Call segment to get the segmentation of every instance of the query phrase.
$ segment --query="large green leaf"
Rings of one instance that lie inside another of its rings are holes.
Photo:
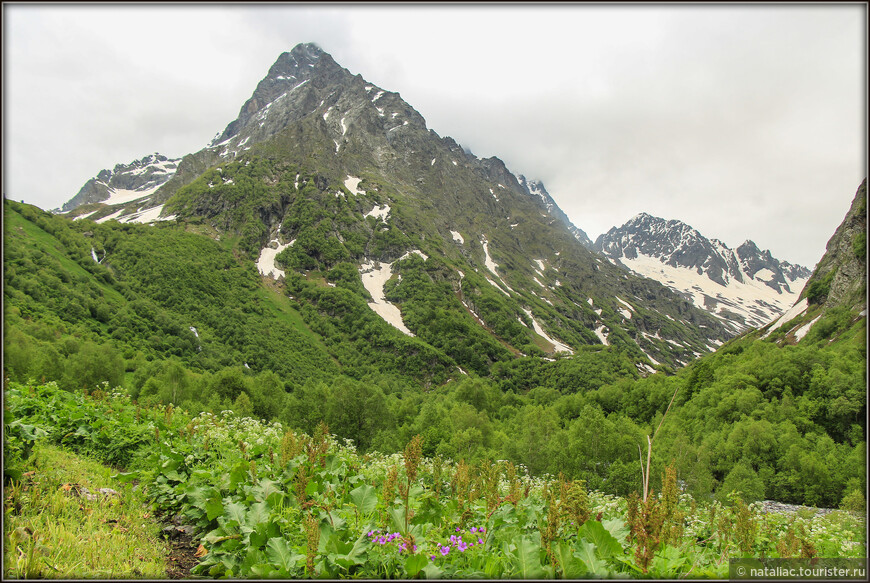
[[[650,572],[653,576],[665,578],[674,578],[682,571],[687,562],[687,557],[682,554],[679,548],[671,546],[666,546],[657,551],[654,556],[650,568]]]
[[[393,529],[403,534],[407,534],[405,530],[405,511],[404,507],[395,507],[390,509],[388,513],[390,517],[390,523]]]
[[[515,555],[517,569],[515,574],[524,579],[534,579],[541,578],[544,573],[540,559],[540,553],[541,549],[540,544],[534,541],[529,536],[522,536],[515,542],[516,551]]]
[[[224,506],[222,500],[216,497],[205,500],[204,507],[208,520],[212,520],[224,514]]]
[[[238,485],[247,482],[249,475],[249,466],[242,461],[230,470],[229,475],[230,480],[229,487],[232,490],[237,489]]]
[[[410,578],[416,577],[421,570],[426,566],[429,560],[425,555],[418,554],[416,555],[411,555],[406,558],[404,566],[406,576]]]
[[[295,568],[297,561],[306,557],[296,552],[288,543],[284,538],[277,537],[269,539],[266,545],[265,552],[267,558],[271,563],[288,572],[292,572]]]
[[[376,507],[378,501],[376,492],[374,487],[368,484],[364,484],[350,491],[350,495],[353,502],[357,507],[359,511],[362,515],[366,515],[372,512]]]
[[[339,565],[346,568],[355,564],[363,564],[365,561],[365,554],[369,546],[368,538],[365,534],[361,534],[355,541],[343,541],[337,536],[332,537],[327,550],[331,552],[331,557],[334,562]]]
[[[426,579],[437,579],[441,578],[442,570],[438,566],[431,562],[422,569],[422,573],[423,573]]]
[[[256,503],[250,506],[246,518],[246,525],[253,528],[260,524],[265,523],[269,521],[271,508],[266,501]]]
[[[260,501],[264,501],[269,500],[272,495],[277,493],[281,493],[281,485],[277,482],[268,479],[264,479],[251,489],[251,492],[254,496],[255,500]]]
[[[626,539],[630,531],[630,529],[625,522],[625,521],[619,518],[603,519],[602,524],[607,531],[622,545],[626,545]]]
[[[574,554],[583,562],[586,568],[587,575],[602,576],[608,575],[608,571],[605,562],[596,555],[596,547],[593,543],[581,539],[578,550]]]
[[[560,570],[563,578],[568,579],[577,579],[588,572],[584,563],[573,554],[573,549],[570,543],[566,541],[559,541],[558,545],[553,545],[553,550],[559,563]]]
[[[615,555],[621,555],[623,551],[622,547],[618,540],[599,522],[595,520],[587,520],[578,530],[578,537],[594,544],[597,550],[598,555],[603,558],[608,558]]]
[[[237,502],[233,502],[225,505],[225,516],[231,521],[236,521],[240,525],[245,524],[246,510],[245,506]]]

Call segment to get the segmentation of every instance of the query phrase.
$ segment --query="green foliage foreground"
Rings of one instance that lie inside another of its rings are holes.
[[[126,463],[130,471],[117,474],[120,480],[137,480],[160,512],[180,516],[197,531],[201,561],[193,573],[213,577],[450,578],[727,577],[730,557],[863,557],[865,550],[865,521],[842,511],[825,516],[763,515],[756,504],[747,506],[735,494],[728,504],[701,505],[679,490],[672,467],[662,477],[663,491],[643,501],[588,492],[582,480],[528,476],[524,468],[505,462],[468,463],[424,457],[421,437],[412,438],[401,455],[358,454],[350,441],[339,443],[322,424],[311,436],[286,430],[279,422],[268,423],[230,413],[190,415],[171,406],[144,408],[134,404],[124,392],[67,393],[52,383],[36,386],[10,383],[6,393],[8,437],[15,423],[28,426],[4,455],[14,469],[27,456],[25,442],[45,439],[114,463]]]

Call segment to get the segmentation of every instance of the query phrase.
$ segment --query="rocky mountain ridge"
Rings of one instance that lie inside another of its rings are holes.
[[[108,205],[117,205],[139,200],[143,200],[149,197],[174,176],[181,159],[171,159],[157,152],[126,164],[116,164],[113,169],[104,169],[93,178],[87,181],[75,196],[65,203],[59,210],[64,213],[70,212],[81,206],[96,203]]]

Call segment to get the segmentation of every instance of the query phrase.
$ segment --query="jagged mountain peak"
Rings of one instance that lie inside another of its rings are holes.
[[[331,56],[314,43],[303,43],[295,46],[291,51],[282,53],[270,68],[267,74],[258,84],[253,94],[243,105],[236,120],[232,121],[227,127],[210,142],[209,148],[221,144],[234,137],[257,116],[279,99],[309,82],[320,87],[338,82],[346,82],[353,77],[350,72],[338,65]]]

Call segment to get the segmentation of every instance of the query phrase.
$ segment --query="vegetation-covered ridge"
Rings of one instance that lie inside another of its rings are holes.
[[[117,480],[137,480],[157,509],[192,526],[201,544],[194,573],[211,577],[452,578],[574,578],[589,577],[726,578],[730,557],[863,557],[865,550],[865,522],[860,516],[838,511],[824,516],[762,514],[757,505],[744,503],[741,493],[732,492],[724,503],[702,503],[680,488],[674,467],[664,469],[647,499],[615,497],[592,490],[583,481],[551,476],[531,477],[523,467],[507,462],[470,463],[423,455],[424,439],[414,435],[400,454],[358,453],[351,442],[341,442],[322,424],[310,435],[288,430],[283,426],[229,413],[191,415],[178,408],[137,406],[123,390],[64,391],[55,384],[23,385],[12,382],[6,389],[7,416],[5,457],[13,470],[21,467],[25,447],[41,439],[108,461],[124,461],[129,471],[117,474]],[[93,576],[84,567],[78,576]]]

